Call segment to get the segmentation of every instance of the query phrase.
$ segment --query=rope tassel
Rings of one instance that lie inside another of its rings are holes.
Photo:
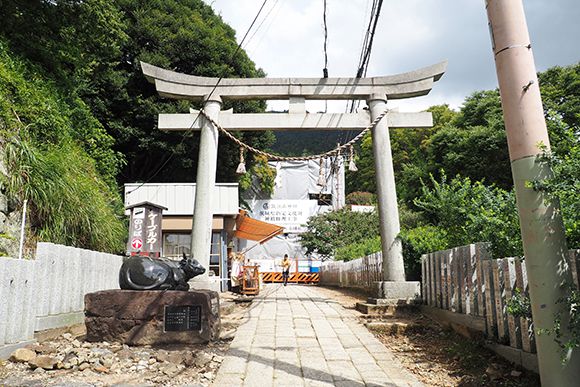
[[[371,122],[372,123],[368,126],[356,136],[348,142],[336,148],[321,154],[308,156],[296,156],[292,157],[286,156],[281,156],[258,149],[241,141],[231,133],[218,124],[215,120],[210,117],[201,109],[200,114],[216,127],[223,134],[237,145],[246,149],[252,153],[266,157],[268,160],[285,161],[299,161],[314,160],[326,157],[331,157],[338,154],[362,139],[366,133],[370,131],[388,114],[389,110],[386,109]]]
[[[358,169],[355,163],[354,158],[354,150],[353,146],[350,146],[350,147],[349,166],[349,168],[348,166],[349,171],[355,172],[359,170]]]
[[[326,183],[324,165],[324,159],[322,158],[320,158],[319,165],[319,175],[317,183],[317,185],[323,188],[327,187],[326,186]]]
[[[236,170],[236,173],[242,175],[246,173],[247,172],[246,169],[244,157],[244,151],[243,147],[240,147],[240,161]]]

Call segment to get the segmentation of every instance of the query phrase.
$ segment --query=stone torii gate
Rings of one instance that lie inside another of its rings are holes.
[[[390,76],[366,78],[263,78],[223,79],[193,76],[167,70],[141,62],[142,72],[150,82],[154,83],[159,94],[163,97],[204,102],[204,113],[226,130],[362,130],[387,110],[387,100],[410,98],[428,94],[437,80],[444,74],[448,62],[444,62],[411,72]],[[373,151],[376,171],[378,206],[383,259],[383,283],[379,285],[376,297],[394,299],[413,297],[418,291],[418,283],[405,283],[405,277],[401,243],[397,237],[400,227],[389,132],[389,128],[415,128],[432,126],[432,114],[427,112],[417,113],[390,112],[372,129]],[[206,117],[195,111],[189,114],[160,114],[158,127],[162,130],[201,130],[192,234],[192,254],[204,267],[208,267],[209,260],[212,214],[211,203],[217,165],[218,129]],[[290,101],[289,113],[260,113],[236,114],[231,111],[221,111],[222,100],[286,100]],[[356,113],[306,113],[304,100],[366,100],[370,110]],[[197,277],[197,287],[210,287],[207,275]]]

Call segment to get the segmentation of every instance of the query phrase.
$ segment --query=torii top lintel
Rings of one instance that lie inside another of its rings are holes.
[[[158,92],[161,96],[175,99],[202,100],[210,94],[229,100],[264,100],[287,99],[291,97],[302,97],[306,99],[337,100],[368,99],[372,94],[385,95],[389,99],[399,99],[416,97],[428,94],[432,88],[434,83],[441,78],[447,68],[447,60],[443,62],[417,70],[411,72],[388,76],[364,78],[225,78],[218,82],[218,78],[202,77],[184,74],[164,69],[142,62],[141,66],[143,73],[150,82],[155,84]]]

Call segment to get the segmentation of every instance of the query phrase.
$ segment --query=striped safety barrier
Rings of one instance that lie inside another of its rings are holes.
[[[288,282],[297,283],[319,283],[319,273],[294,273],[290,273],[289,277]],[[263,282],[279,283],[283,282],[283,277],[281,272],[265,272],[261,273]]]

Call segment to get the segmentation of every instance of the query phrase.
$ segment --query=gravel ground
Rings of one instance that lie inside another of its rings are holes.
[[[406,369],[416,375],[419,380],[428,386],[460,386],[464,387],[489,386],[531,387],[540,386],[539,375],[518,368],[484,347],[481,342],[461,336],[452,331],[444,329],[432,320],[418,313],[411,313],[394,318],[372,319],[361,316],[361,321],[365,323],[371,332],[377,336],[383,344],[391,350]],[[320,289],[326,296],[335,300],[347,308],[353,308],[357,302],[366,300],[366,294],[351,290],[321,287]]]
[[[0,362],[0,386],[111,386],[115,385],[166,386],[207,386],[212,382],[228,348],[236,327],[240,322],[248,304],[231,305],[226,316],[222,315],[222,338],[216,342],[205,345],[150,347],[152,346],[131,347],[117,343],[100,342],[94,343],[84,342],[83,326],[77,326],[67,332],[56,337],[39,337],[39,343],[17,351],[11,361]]]

